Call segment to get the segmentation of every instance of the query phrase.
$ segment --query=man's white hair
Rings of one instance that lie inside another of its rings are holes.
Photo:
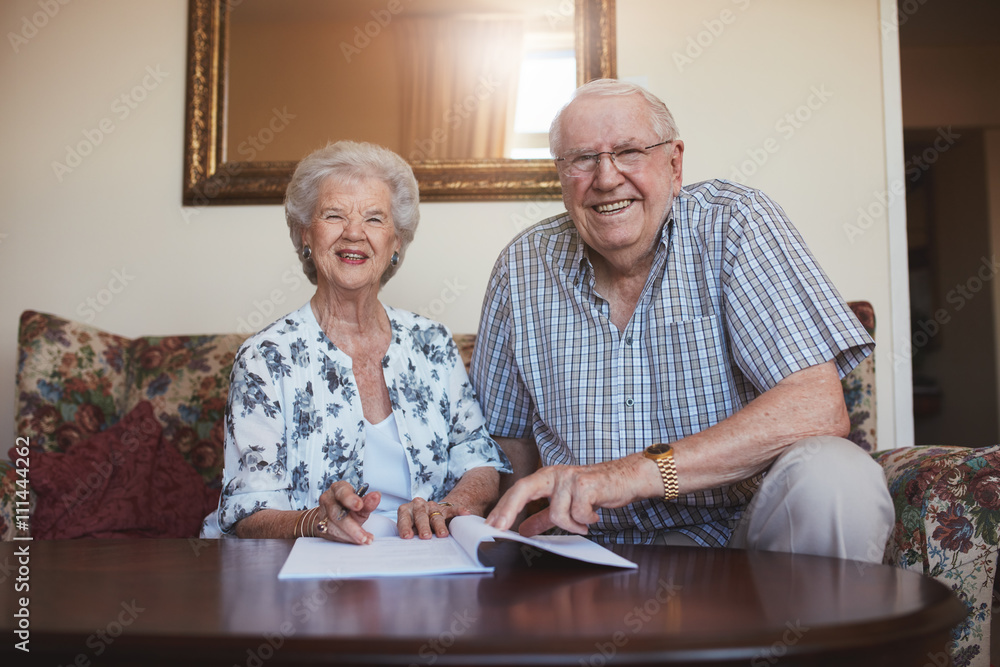
[[[640,95],[648,106],[651,125],[659,141],[669,141],[677,138],[679,133],[673,117],[669,110],[661,100],[644,88],[636,84],[613,79],[596,79],[577,88],[568,103],[561,108],[552,121],[549,132],[549,146],[552,157],[559,157],[562,151],[561,123],[565,110],[576,100],[585,96],[621,96]]]

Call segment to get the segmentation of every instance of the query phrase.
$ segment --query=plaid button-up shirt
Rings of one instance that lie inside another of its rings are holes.
[[[487,428],[495,437],[534,438],[543,464],[589,464],[626,456],[656,442],[673,442],[718,423],[795,371],[834,359],[841,378],[870,353],[875,345],[825,275],[780,207],[761,192],[728,182],[716,180],[685,187],[676,198],[661,232],[650,274],[629,324],[621,331],[610,321],[610,305],[595,289],[595,277],[585,247],[568,213],[543,221],[516,237],[500,256],[491,275],[470,373],[487,418]],[[599,511],[600,521],[590,526],[590,537],[600,542],[649,543],[661,530],[677,530],[708,546],[724,546],[760,478],[751,478],[735,485],[689,494],[670,504],[656,499]]]

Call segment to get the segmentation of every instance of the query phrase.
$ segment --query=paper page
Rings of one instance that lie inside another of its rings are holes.
[[[365,528],[377,536],[371,545],[355,545],[329,541],[322,538],[298,538],[279,574],[279,579],[296,579],[327,578],[334,579],[472,573],[491,573],[493,568],[479,564],[474,553],[471,557],[453,537],[442,538],[434,537],[428,540],[416,538],[405,540],[396,535],[395,522],[388,518],[372,515],[365,524]],[[384,534],[391,528],[390,534]]]
[[[450,523],[451,536],[446,538],[434,537],[426,541],[416,538],[405,540],[396,535],[395,522],[387,517],[372,515],[364,526],[377,537],[371,545],[355,545],[329,541],[322,538],[298,538],[279,573],[279,579],[346,578],[360,578],[471,573],[491,573],[493,568],[478,563],[477,552],[480,542],[502,539],[511,540],[562,556],[589,563],[624,568],[637,568],[636,564],[579,535],[538,536],[531,538],[524,537],[513,531],[502,531],[487,525],[481,516],[462,516],[453,518]]]
[[[500,530],[487,525],[482,517],[469,515],[452,518],[449,525],[450,531],[463,545],[467,551],[474,555],[480,542],[501,539],[511,540],[533,546],[541,550],[580,561],[609,566],[625,568],[637,568],[636,564],[587,539],[580,535],[544,535],[532,537],[525,537],[511,530]]]
[[[389,515],[376,512],[370,515],[363,525],[363,528],[370,533],[377,539],[381,537],[398,537],[398,530],[395,518],[390,518]]]

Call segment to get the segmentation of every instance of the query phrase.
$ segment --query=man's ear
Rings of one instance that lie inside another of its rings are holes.
[[[675,189],[678,193],[683,185],[683,160],[684,142],[681,140],[675,140],[671,146],[672,150],[670,158],[670,162],[673,173]]]

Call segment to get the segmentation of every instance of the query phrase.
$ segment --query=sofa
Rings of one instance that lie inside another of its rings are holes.
[[[223,417],[232,362],[245,334],[126,338],[46,313],[25,311],[20,320],[16,385],[16,434],[9,461],[0,462],[0,537],[6,541],[29,530],[34,539],[197,537],[202,517],[217,505],[223,461]],[[842,381],[851,422],[850,439],[870,453],[884,469],[896,511],[896,526],[884,549],[884,562],[933,577],[952,589],[969,611],[965,621],[954,629],[951,653],[955,666],[988,666],[992,593],[996,573],[1000,516],[1000,448],[924,447],[879,450],[877,444],[874,357],[869,357]],[[873,335],[876,319],[870,303],[856,302],[850,307]],[[474,345],[474,335],[454,336],[467,365]]]

